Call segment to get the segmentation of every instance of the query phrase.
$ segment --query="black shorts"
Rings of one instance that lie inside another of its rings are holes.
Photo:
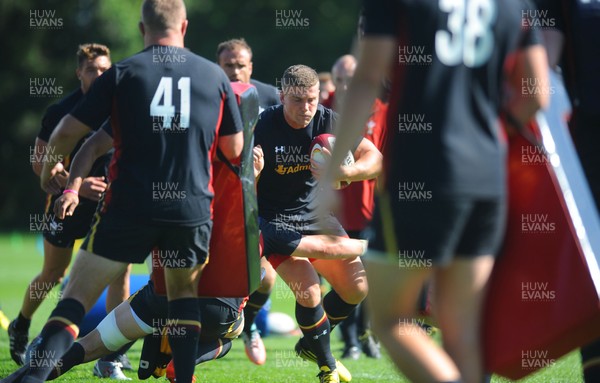
[[[195,266],[205,264],[208,260],[208,252],[212,225],[212,221],[193,227],[165,226],[154,225],[141,222],[118,210],[108,207],[105,212],[97,212],[90,230],[82,246],[85,250],[108,259],[126,263],[142,263],[154,248],[158,248],[161,265],[165,268],[191,268]]]
[[[72,248],[76,240],[85,237],[89,230],[92,222],[93,217],[98,204],[90,200],[85,200],[79,203],[72,216],[68,216],[63,220],[58,219],[53,215],[54,203],[59,196],[53,196],[47,206],[46,214],[50,214],[54,217],[51,226],[56,229],[43,231],[43,236],[46,241],[55,246],[61,248]]]
[[[407,201],[391,201],[387,204],[385,199],[379,199],[373,222],[373,228],[370,239],[369,248],[396,257],[400,265],[419,267],[448,264],[454,257],[471,258],[484,255],[497,255],[504,233],[506,218],[506,205],[504,197],[481,199],[464,197],[466,198],[442,199],[438,198],[423,202]]]
[[[273,254],[289,256],[295,251],[298,246],[303,235],[308,235],[327,234],[347,237],[346,233],[339,222],[335,217],[330,216],[324,227],[316,226],[314,223],[276,219],[268,220],[259,218],[259,223],[260,229],[263,239],[263,255],[268,258]]]
[[[239,328],[242,323],[243,313],[239,306],[243,300],[242,298],[198,298],[198,302],[201,312],[201,339],[210,338],[223,338],[229,333]],[[130,305],[137,316],[145,323],[149,326],[156,328],[168,325],[168,302],[166,296],[157,295],[154,291],[153,281],[149,281],[148,283],[129,298]]]

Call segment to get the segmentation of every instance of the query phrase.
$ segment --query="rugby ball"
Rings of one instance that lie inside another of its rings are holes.
[[[325,162],[325,157],[323,154],[323,148],[327,148],[332,153],[335,142],[335,136],[331,134],[322,134],[315,137],[312,142],[310,146],[310,158],[315,161],[321,164]],[[354,156],[349,150],[341,165],[343,166],[352,166],[354,163]],[[333,188],[338,190],[346,187],[350,185],[350,181],[339,181],[334,183]]]
[[[267,325],[270,333],[277,335],[293,335],[296,333],[297,327],[295,320],[287,314],[279,312],[270,312],[267,317]]]

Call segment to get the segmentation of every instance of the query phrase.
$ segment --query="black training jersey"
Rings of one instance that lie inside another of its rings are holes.
[[[523,30],[521,22],[523,8],[518,0],[489,0],[485,1],[465,0],[450,1],[428,0],[417,1],[401,0],[374,0],[364,2],[366,17],[366,36],[382,35],[393,36],[397,42],[393,68],[393,85],[388,115],[388,132],[390,148],[386,154],[386,179],[391,192],[403,198],[415,191],[431,198],[446,196],[461,196],[492,197],[505,194],[505,148],[502,140],[498,116],[501,108],[505,63],[508,56],[520,47],[538,42],[532,29]]]
[[[243,130],[236,100],[227,77],[217,65],[182,48],[154,45],[131,57],[116,64],[96,80],[86,98],[72,113],[76,118],[96,130],[106,118],[110,117],[115,153],[110,166],[110,185],[106,195],[104,208],[111,207],[129,213],[147,222],[179,226],[194,226],[208,221],[211,217],[211,204],[213,193],[211,183],[211,158],[219,135],[230,135]]]
[[[259,210],[259,217],[266,219],[280,219],[286,221],[309,221],[314,219],[311,214],[315,207],[316,182],[311,173],[309,148],[314,137],[324,133],[331,133],[337,116],[332,110],[319,105],[315,116],[308,126],[302,129],[294,129],[285,120],[283,113],[283,105],[266,109],[260,116],[255,129],[255,145],[260,145],[264,153],[265,165],[258,180],[257,191]]]
[[[578,111],[582,111],[587,115],[600,116],[600,92],[600,45],[597,41],[600,31],[600,1],[572,0],[535,0],[538,8],[530,17],[537,16],[537,20],[531,23],[533,28],[542,29],[559,29],[565,36],[561,65],[566,86],[574,108]]]
[[[84,95],[80,87],[62,99],[48,107],[42,119],[41,128],[37,138],[48,143],[51,135],[61,120],[66,115],[83,99]],[[102,156],[95,161],[88,176],[93,176],[100,177],[106,175],[106,169],[111,157],[111,153]],[[71,162],[77,152],[83,143],[90,137],[92,132],[80,140],[68,157],[63,159],[62,163],[68,172]],[[46,147],[41,153],[34,152],[35,159],[43,161],[45,157],[53,157],[53,148]],[[82,199],[82,203],[93,202],[86,199]]]
[[[261,82],[257,80],[251,79],[250,83],[256,87],[258,93],[259,99],[259,113],[260,113],[269,107],[280,104],[279,94],[277,88],[271,85]]]

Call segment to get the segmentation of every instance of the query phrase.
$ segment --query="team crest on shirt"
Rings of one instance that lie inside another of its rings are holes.
[[[307,153],[303,153],[303,146],[293,145],[274,146],[275,162],[276,166],[274,171],[280,175],[291,174],[310,169],[310,155]]]

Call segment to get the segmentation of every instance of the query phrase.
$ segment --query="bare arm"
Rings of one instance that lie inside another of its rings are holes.
[[[47,142],[39,138],[36,138],[35,143],[35,154],[32,158],[32,168],[35,174],[39,177],[41,174],[43,166],[43,162],[42,159],[43,153],[46,153]]]
[[[219,136],[218,141],[218,146],[221,151],[228,160],[234,160],[240,156],[243,148],[243,132],[239,132],[231,135]]]
[[[52,157],[66,157],[75,147],[78,141],[88,133],[90,132],[90,128],[69,114],[60,121],[60,122],[52,134],[48,143],[48,146],[52,147],[56,156]],[[40,178],[42,189],[46,190],[46,186],[51,177],[51,171],[57,163],[56,158],[50,158],[48,162],[44,162]]]
[[[358,138],[363,133],[365,124],[371,112],[372,106],[381,89],[382,79],[388,72],[395,47],[395,40],[390,37],[366,37],[360,41],[358,55],[359,59],[354,77],[350,85],[340,112],[340,118],[335,132],[336,142],[326,173],[326,181],[340,178],[340,165],[347,152],[351,149]],[[373,153],[366,155],[364,164],[367,165],[370,161],[379,162],[379,165],[371,168],[372,174],[378,174],[381,170],[381,162],[371,157]],[[362,153],[356,153],[359,157]]]
[[[66,189],[79,193],[82,184],[85,177],[90,171],[96,159],[106,153],[112,147],[113,141],[112,137],[103,130],[99,130],[83,144],[73,160],[71,166],[69,178],[67,182]],[[78,194],[69,192],[61,196],[55,203],[55,214],[61,219],[68,215],[72,215],[79,201]]]
[[[538,109],[544,108],[548,105],[551,91],[548,70],[548,61],[546,51],[542,45],[532,45],[516,52],[514,58],[514,64],[507,74],[507,78],[508,86],[512,89],[511,96],[505,107],[508,113],[522,125],[528,123]]]

